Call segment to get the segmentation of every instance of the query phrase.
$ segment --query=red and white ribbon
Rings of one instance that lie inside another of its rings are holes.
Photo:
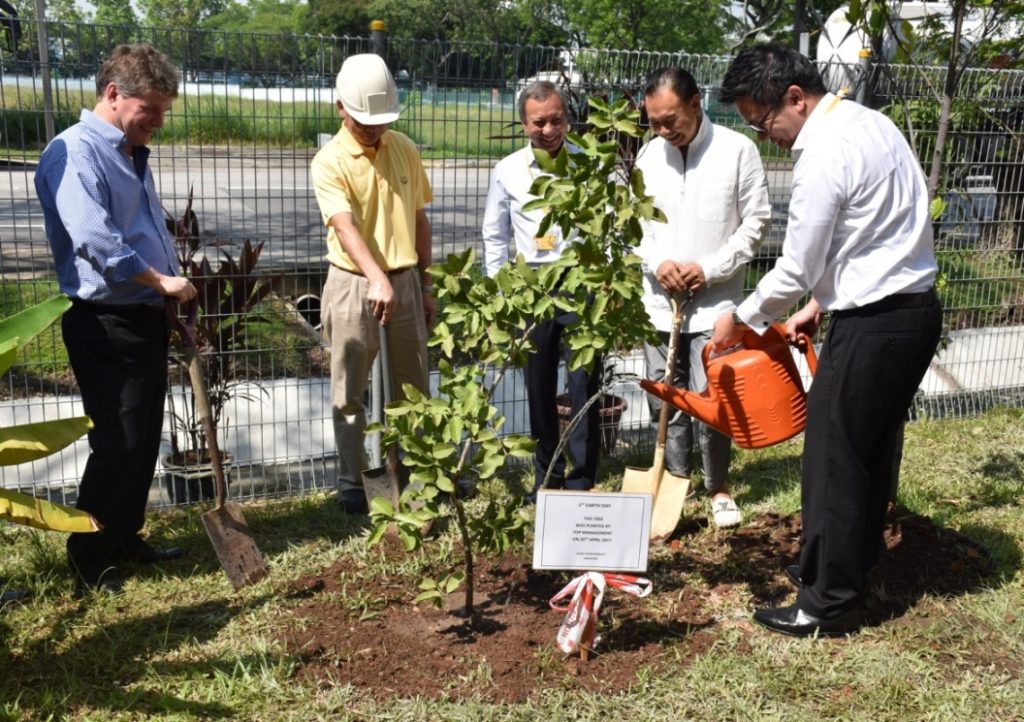
[[[567,654],[579,652],[582,648],[593,649],[601,639],[596,633],[597,619],[605,590],[607,585],[641,598],[651,593],[653,585],[649,579],[623,574],[603,574],[599,572],[587,572],[571,581],[548,602],[552,609],[567,612],[556,637],[556,644],[560,650]],[[559,601],[572,594],[570,602],[560,605]]]

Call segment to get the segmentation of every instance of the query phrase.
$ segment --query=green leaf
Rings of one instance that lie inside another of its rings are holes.
[[[0,466],[14,465],[36,460],[54,453],[74,442],[94,426],[88,417],[69,418],[9,427],[0,429]]]
[[[847,21],[852,25],[857,25],[860,21],[863,15],[863,9],[861,0],[851,0],[848,4],[848,9],[846,16]]]
[[[438,608],[443,604],[443,599],[441,593],[435,589],[430,591],[422,592],[415,597],[413,601],[415,603],[419,603],[423,601],[433,601]]]
[[[19,338],[15,337],[7,340],[0,342],[0,374],[5,373],[13,364],[17,356],[17,352],[19,344]]]
[[[445,580],[444,585],[444,590],[446,594],[450,594],[456,590],[464,581],[466,575],[462,572],[458,572],[448,576]]]
[[[373,546],[379,543],[384,536],[388,529],[389,525],[388,521],[382,521],[374,525],[368,538],[367,541],[368,546]]]
[[[374,497],[371,501],[369,506],[371,514],[393,519],[395,513],[395,509],[389,501],[383,497]]]
[[[451,457],[455,452],[455,446],[451,444],[441,444],[434,447],[431,452],[433,457],[438,460],[442,460]]]
[[[4,342],[14,338],[20,339],[20,344],[25,345],[53,323],[57,319],[71,306],[71,300],[61,294],[28,308],[10,317],[0,320],[0,342]]]

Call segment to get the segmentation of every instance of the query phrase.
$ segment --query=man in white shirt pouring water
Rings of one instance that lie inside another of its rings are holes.
[[[900,425],[934,354],[941,332],[942,313],[934,287],[936,272],[927,186],[919,161],[898,128],[883,115],[827,92],[815,66],[799,53],[774,42],[745,49],[734,59],[723,80],[721,95],[759,135],[792,152],[794,160],[788,225],[781,258],[736,311],[717,320],[713,340],[721,350],[739,341],[742,323],[760,333],[809,291],[813,299],[785,322],[788,337],[815,332],[826,312],[831,317],[808,398],[802,477],[803,539],[799,564],[786,570],[800,590],[794,605],[756,610],[754,620],[772,631],[797,636],[846,634],[860,628],[868,573],[879,557]]]

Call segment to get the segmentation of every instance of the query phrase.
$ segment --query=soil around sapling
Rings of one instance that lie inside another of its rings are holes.
[[[791,603],[796,592],[784,575],[784,568],[798,560],[800,517],[761,514],[733,531],[708,530],[706,518],[686,516],[668,545],[652,552],[647,576],[654,582],[654,593],[641,600],[613,589],[606,590],[598,627],[601,640],[588,662],[561,654],[554,640],[565,613],[551,610],[547,602],[574,576],[569,572],[533,571],[530,549],[520,549],[493,560],[479,559],[475,614],[468,620],[462,612],[463,593],[455,592],[446,609],[412,604],[417,580],[362,573],[366,563],[356,558],[343,558],[322,573],[296,581],[289,595],[296,620],[280,638],[296,660],[295,680],[310,687],[352,684],[363,694],[379,698],[482,699],[497,703],[520,703],[541,689],[578,689],[610,694],[630,689],[643,669],[663,672],[693,663],[727,635],[733,650],[740,651],[754,635],[771,635],[751,622],[752,608]],[[886,553],[871,575],[872,590],[866,612],[869,625],[910,624],[925,615],[905,615],[909,609],[938,602],[921,600],[925,595],[943,597],[978,590],[993,573],[992,564],[976,542],[898,507],[890,512],[885,535]],[[385,545],[385,554],[398,560],[404,552],[396,545]],[[856,644],[856,634],[849,639],[821,640],[820,644]]]

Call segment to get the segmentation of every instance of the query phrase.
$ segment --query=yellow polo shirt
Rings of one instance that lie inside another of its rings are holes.
[[[386,271],[416,266],[415,227],[416,212],[432,200],[432,192],[415,145],[405,134],[389,130],[382,135],[379,148],[363,148],[344,127],[315,156],[311,165],[311,178],[324,223],[327,227],[327,260],[344,270],[359,273],[359,269],[345,252],[330,221],[338,213],[349,212],[379,267]]]

